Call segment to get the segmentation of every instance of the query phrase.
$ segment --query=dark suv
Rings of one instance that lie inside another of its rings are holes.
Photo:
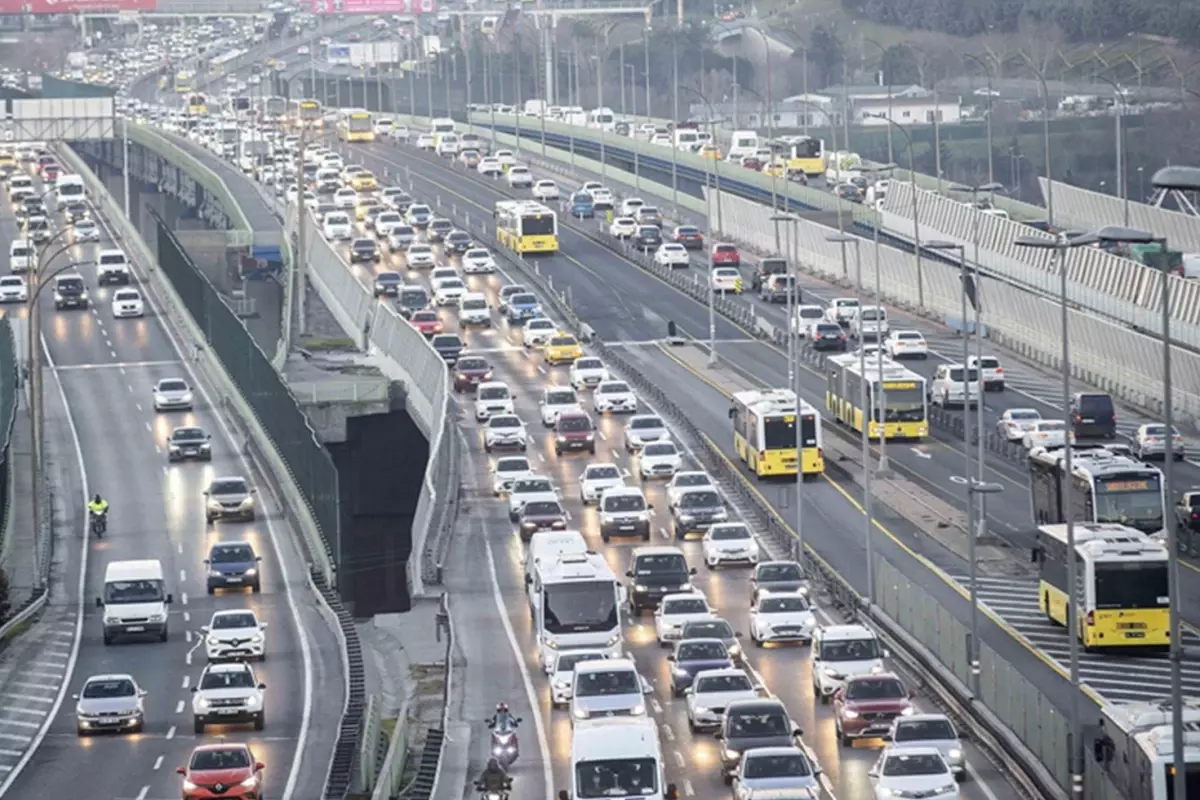
[[[771,276],[778,275],[786,275],[788,271],[787,260],[781,257],[776,256],[772,257],[765,257],[758,262],[757,267],[752,277],[752,287],[754,291],[758,292]]]
[[[60,310],[67,308],[87,309],[89,304],[88,297],[83,278],[78,275],[63,275],[55,279],[54,292],[55,309]]]
[[[1110,395],[1105,393],[1076,393],[1073,398],[1071,407],[1073,432],[1077,438],[1096,438],[1115,439],[1117,432],[1115,406]]]
[[[558,414],[555,423],[555,452],[559,455],[568,450],[585,450],[594,455],[596,451],[595,433],[592,421],[589,415],[583,411],[565,411]]]
[[[397,307],[401,316],[408,319],[417,311],[429,308],[430,304],[430,296],[423,287],[410,285],[400,287],[397,302]]]
[[[677,547],[639,547],[634,550],[632,564],[626,575],[630,580],[628,599],[631,615],[638,616],[643,609],[655,609],[666,594],[691,591],[691,578],[695,573],[695,569],[688,566],[685,556]]]
[[[720,743],[722,771],[727,780],[736,770],[744,752],[753,748],[798,746],[802,732],[791,719],[785,706],[778,699],[762,699],[758,700],[735,700],[727,706],[722,726],[715,737]]]
[[[715,523],[727,521],[728,516],[723,499],[715,489],[698,487],[693,489],[687,489],[680,493],[678,500],[672,510],[673,531],[675,539],[685,539],[689,533],[706,531]]]

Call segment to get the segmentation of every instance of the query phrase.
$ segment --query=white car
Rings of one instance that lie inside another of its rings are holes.
[[[598,357],[585,356],[574,361],[569,369],[569,384],[578,391],[594,388],[604,381],[610,378],[609,372]]]
[[[919,797],[925,800],[958,800],[961,795],[953,773],[939,750],[933,747],[891,745],[885,748],[868,774],[874,781],[874,796],[879,800],[901,797]]]
[[[516,154],[511,150],[501,149],[496,151],[495,158],[504,170],[516,165]]]
[[[670,437],[663,419],[655,414],[640,414],[632,417],[626,424],[623,432],[624,438],[624,446],[627,452],[633,453],[639,451],[650,443],[662,441],[668,441]],[[601,391],[602,387],[597,392]]]
[[[690,263],[690,257],[686,249],[682,244],[676,243],[663,243],[656,251],[654,255],[654,260],[656,264],[673,268],[680,267],[688,267]]]
[[[645,205],[645,201],[637,197],[630,197],[622,201],[620,209],[620,216],[629,217],[635,216],[638,209]]]
[[[724,711],[730,703],[741,700],[756,700],[759,696],[753,682],[743,669],[725,668],[699,671],[695,676],[691,687],[686,690],[687,711],[690,730],[694,732],[704,729],[719,727],[723,723]]]
[[[477,421],[485,421],[496,415],[515,415],[513,395],[505,382],[491,381],[479,384],[476,395],[475,404],[475,417]]]
[[[451,278],[460,278],[459,274],[456,268],[452,266],[441,266],[433,269],[429,277],[431,284],[441,280]]]
[[[575,665],[587,661],[598,661],[608,658],[604,650],[596,650],[572,648],[556,652],[554,663],[548,671],[551,688],[551,695],[552,707],[563,708],[568,706],[573,695],[574,673]]]
[[[638,223],[632,217],[622,216],[614,219],[609,227],[609,234],[615,237],[623,239],[628,238],[636,234],[638,229]]]
[[[491,322],[491,311],[486,295],[481,292],[467,292],[460,297],[458,303],[458,318],[460,326],[477,325],[489,326]]]
[[[483,175],[494,177],[503,174],[504,168],[500,161],[496,157],[482,157],[476,168],[477,172]]]
[[[16,275],[0,276],[0,303],[21,302],[26,302],[28,299],[28,289],[26,281],[23,277]]]
[[[682,465],[682,455],[674,443],[669,441],[661,441],[647,444],[641,449],[639,456],[639,471],[643,481],[658,478],[669,478],[675,475]]]
[[[550,386],[543,390],[542,398],[539,402],[540,417],[544,427],[549,428],[554,426],[559,414],[565,411],[583,410],[575,390],[568,386]]]
[[[1021,440],[1024,448],[1029,451],[1035,448],[1059,448],[1067,446],[1068,433],[1065,422],[1061,420],[1038,420],[1032,424],[1031,428],[1025,432]]]
[[[1042,416],[1038,410],[1031,408],[1012,408],[1004,411],[997,423],[997,433],[1010,442],[1021,442],[1027,433],[1033,429],[1036,423],[1042,420]]]
[[[924,337],[919,331],[907,330],[892,330],[885,341],[884,346],[889,357],[893,359],[910,358],[917,358],[924,359],[928,358],[928,345]]]
[[[436,258],[434,250],[431,245],[424,243],[413,243],[407,249],[405,253],[405,260],[408,266],[412,268],[433,267],[436,262]]]
[[[393,127],[391,132],[391,136],[394,140],[407,143],[412,135],[407,125],[404,125],[393,123]]]
[[[97,223],[90,219],[83,219],[74,223],[73,230],[73,238],[76,243],[91,242],[100,242],[100,229]]]
[[[727,292],[742,293],[742,277],[739,269],[732,267],[716,267],[711,270],[710,279],[712,289],[717,292]]]
[[[508,184],[511,188],[528,188],[532,186],[534,182],[534,178],[529,168],[523,165],[513,165],[507,170],[506,177]]]
[[[441,306],[457,305],[461,297],[468,291],[461,279],[455,278],[443,278],[434,282],[434,301],[436,305]]]
[[[265,685],[260,683],[250,665],[243,662],[230,663],[216,663],[207,665],[193,687],[192,707],[195,734],[203,734],[208,724],[253,723],[255,730],[262,731],[265,725]]]
[[[730,563],[756,565],[760,557],[760,548],[748,526],[740,522],[725,522],[712,525],[705,533],[702,542],[703,555],[706,566],[711,569]]]
[[[775,592],[765,590],[758,592],[749,614],[750,639],[758,647],[771,643],[810,642],[816,625],[816,619],[807,595],[795,592]]]
[[[943,713],[914,714],[898,716],[893,723],[891,734],[888,738],[895,746],[913,747],[918,746],[936,748],[942,755],[951,771],[960,781],[966,779],[967,769],[962,741],[951,720]]]
[[[497,268],[495,260],[491,253],[486,248],[474,247],[467,250],[462,257],[463,271],[467,274],[490,274],[495,272]]]
[[[387,211],[379,214],[374,221],[373,226],[375,232],[378,237],[383,238],[388,237],[394,228],[402,226],[406,224],[401,214],[395,211]]]
[[[605,491],[616,488],[622,488],[626,485],[620,470],[614,463],[594,463],[588,465],[580,476],[580,495],[581,503],[585,506],[593,502],[598,502]]]
[[[1145,423],[1140,425],[1132,437],[1130,437],[1133,452],[1139,460],[1146,461],[1150,459],[1165,459],[1166,441],[1166,425],[1159,423]],[[1172,445],[1173,460],[1179,461],[1186,457],[1186,449],[1184,440],[1178,429],[1173,426]]]
[[[510,521],[517,522],[522,507],[529,502],[551,501],[558,502],[561,497],[548,477],[536,475],[515,479],[509,490],[508,505],[508,512]]]
[[[598,185],[591,188],[584,189],[592,196],[594,206],[603,206],[609,208],[613,207],[614,199],[612,191],[602,185]]]
[[[311,51],[309,45],[301,45],[296,51],[298,55],[309,55]]]
[[[350,240],[353,235],[353,226],[348,214],[341,212],[334,212],[326,215],[325,219],[322,225],[324,238],[328,241],[337,241]]]
[[[259,620],[252,609],[218,611],[213,614],[208,625],[201,628],[205,636],[205,648],[207,657],[210,662],[239,659],[256,659],[262,662],[266,658],[265,638],[266,622]]]
[[[675,474],[667,485],[668,508],[673,508],[677,504],[679,496],[683,491],[698,488],[709,488],[716,489],[716,485],[709,474],[704,471],[682,471]]]
[[[543,179],[536,181],[532,188],[532,195],[540,201],[544,202],[559,199],[560,195],[559,187],[553,180]]]
[[[497,460],[492,468],[492,491],[494,496],[498,497],[502,496],[510,491],[515,481],[523,478],[532,477],[534,474],[529,460],[523,456],[505,456]]]
[[[600,381],[596,386],[592,399],[593,411],[600,415],[606,412],[636,413],[638,406],[638,400],[632,389],[625,381],[619,380],[606,379]]]
[[[525,426],[519,417],[514,414],[500,414],[490,417],[484,431],[484,443],[485,451],[490,453],[497,448],[514,448],[523,452],[527,449],[528,438]]]
[[[418,149],[430,151],[435,150],[435,139],[433,135],[429,133],[420,133],[416,140],[416,146]]]
[[[166,411],[185,410],[189,411],[193,409],[193,393],[186,381],[176,378],[166,378],[158,381],[153,390],[153,403],[155,411],[159,412]]]
[[[145,313],[143,300],[138,290],[133,288],[124,288],[114,291],[112,302],[112,315],[117,318],[130,317],[143,317]]]
[[[333,202],[335,206],[341,209],[354,209],[358,203],[358,193],[352,188],[344,187],[337,190],[333,196]]]
[[[522,344],[527,348],[543,346],[558,330],[556,323],[546,318],[535,318],[526,322],[522,330]]]
[[[654,612],[654,621],[657,641],[664,646],[678,640],[686,623],[694,621],[713,619],[715,615],[707,600],[706,596],[698,590],[684,593],[674,593],[665,595]]]

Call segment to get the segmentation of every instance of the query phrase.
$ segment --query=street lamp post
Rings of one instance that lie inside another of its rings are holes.
[[[803,491],[804,476],[802,455],[803,443],[802,426],[799,411],[799,379],[798,372],[799,344],[796,312],[789,310],[788,319],[789,363],[788,367],[789,389],[794,392],[797,399],[796,434],[797,458],[797,477],[795,499],[795,524],[797,561],[803,566],[804,562]],[[789,309],[793,299],[798,303],[798,283],[794,260],[791,256],[791,244],[795,239],[795,230],[801,220],[795,213],[773,214],[772,219],[777,230],[780,222],[788,225],[788,262],[790,288],[789,295]]]
[[[1049,121],[1050,117],[1048,87],[1044,71],[1036,66],[1031,58],[1027,54],[1021,53],[1025,60],[1039,81],[1042,90],[1043,110],[1043,132],[1044,158],[1047,183],[1046,195],[1047,207],[1047,219],[1048,227],[1053,229],[1054,216],[1053,199],[1053,178],[1051,168],[1050,137]]]
[[[708,294],[709,304],[709,350],[708,365],[714,367],[717,363],[716,336],[715,291],[711,270],[710,269]],[[719,238],[723,229],[722,210],[723,204],[721,194],[720,172],[719,167],[720,159],[709,159],[704,160],[713,162],[714,188],[714,195],[716,199],[716,227],[714,231],[715,237]],[[711,103],[706,96],[696,89],[684,86],[680,87],[695,94],[705,105],[708,110],[709,119],[705,121],[710,127],[713,142],[717,141],[717,125],[720,121],[715,114]]]
[[[986,135],[988,155],[988,183],[994,182],[993,140],[992,101],[993,103],[992,73],[990,64],[983,59],[967,52],[964,57],[982,67],[986,75],[987,106],[986,129]]]
[[[1104,76],[1097,77],[1114,88],[1115,152],[1115,167],[1117,183],[1116,187],[1117,195],[1123,202],[1123,225],[1128,227],[1130,223],[1130,213],[1123,139],[1123,118],[1125,114],[1125,90],[1116,82]]]
[[[624,87],[624,70],[628,70],[630,77],[630,95],[632,106],[632,113],[636,126],[637,111],[636,70],[636,66],[632,64],[628,64],[622,63],[623,70],[621,75],[622,87]],[[633,169],[635,181],[635,191],[640,192],[640,166],[639,151],[634,147],[633,158],[634,158]],[[647,108],[647,115],[650,113]]]
[[[918,205],[918,188],[916,176],[912,137],[908,130],[883,114],[868,114],[868,116],[885,120],[890,126],[899,130],[905,137],[909,158],[909,170],[912,187],[912,208],[914,231],[914,242],[920,242],[920,234]],[[914,249],[915,264],[917,276],[918,308],[924,309],[924,285],[921,247],[917,245]]]
[[[887,109],[887,119],[890,120],[894,119],[893,107],[893,97],[891,81],[887,79],[884,62],[887,50],[884,46],[870,37],[866,37],[863,41],[872,45],[879,50],[881,57],[879,73],[879,79],[881,84],[886,82],[888,108]],[[892,130],[889,127],[888,144],[888,163],[895,162],[894,153],[894,139]]]

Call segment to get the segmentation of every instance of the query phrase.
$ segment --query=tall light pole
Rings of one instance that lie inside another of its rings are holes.
[[[622,87],[624,87],[624,70],[628,70],[630,77],[630,94],[632,106],[632,113],[636,124],[637,112],[636,65],[623,63],[622,76],[621,74]],[[633,169],[635,181],[635,191],[640,191],[640,161],[638,149],[634,148],[633,154],[634,158]],[[650,112],[647,108],[647,118]]]
[[[1117,196],[1123,201],[1123,225],[1127,228],[1130,224],[1130,212],[1123,138],[1123,120],[1126,110],[1125,90],[1116,82],[1104,76],[1096,76],[1114,88],[1115,148],[1115,159],[1116,183]]]
[[[916,179],[915,162],[912,137],[908,130],[883,114],[869,114],[873,117],[886,120],[889,126],[897,129],[904,135],[908,152],[910,177],[912,188],[912,209],[914,232],[914,242],[920,242],[920,234],[918,204],[919,191]],[[924,282],[921,247],[917,245],[914,249],[914,254],[917,278],[918,308],[924,309]]]
[[[986,119],[986,135],[988,155],[988,183],[994,182],[993,139],[993,111],[992,107],[993,101],[993,89],[992,72],[990,64],[982,58],[966,52],[964,58],[982,67],[986,76],[987,106]]]
[[[880,346],[876,350],[876,367],[881,377],[878,388],[876,406],[879,421],[883,424],[883,430],[879,438],[879,458],[876,473],[879,478],[889,477],[890,467],[887,450],[886,411],[886,394],[885,385],[882,379],[884,354],[882,345],[877,334],[877,342]],[[875,293],[876,303],[882,306],[880,225],[873,226],[873,250]],[[875,165],[868,171],[877,172],[895,170],[895,163],[881,165]]]
[[[1079,597],[1077,558],[1067,557],[1069,664],[1069,678],[1072,688],[1069,707],[1070,719],[1069,765],[1073,795],[1083,796],[1083,748],[1080,711]],[[1060,280],[1060,299],[1062,350],[1061,411],[1067,432],[1072,429],[1070,377],[1069,320],[1066,259],[1067,250],[1093,244],[1095,237],[1070,237],[1063,232],[1052,238],[1037,236],[1024,236],[1016,238],[1015,245],[1054,251]],[[1073,508],[1073,449],[1069,443],[1064,449],[1062,492],[1063,508]],[[1076,543],[1074,514],[1066,514],[1067,554],[1074,554]]]
[[[793,298],[798,303],[798,285],[794,260],[788,247],[789,293],[788,333],[789,351],[789,389],[794,392],[797,399],[796,432],[797,460],[797,476],[795,496],[795,524],[797,561],[803,566],[804,560],[803,505],[804,507],[803,486],[804,479],[802,454],[804,445],[799,403],[799,383],[797,363],[799,355],[798,324],[797,312],[791,310]],[[797,215],[790,213],[772,215],[772,219],[777,230],[781,222],[788,224],[788,233],[789,245],[795,240],[795,229],[801,220]]]
[[[1049,125],[1050,115],[1048,87],[1044,71],[1036,65],[1028,55],[1022,52],[1022,56],[1039,81],[1042,90],[1043,112],[1043,128],[1044,162],[1047,181],[1046,199],[1047,203],[1047,219],[1048,227],[1053,230],[1054,217],[1053,198],[1053,178],[1051,168],[1050,130]]]
[[[884,62],[887,50],[883,45],[871,38],[865,37],[863,41],[877,48],[881,55],[879,74],[880,84],[886,83],[888,108],[887,109],[887,120],[894,120],[893,105],[893,97],[891,81],[887,79]],[[894,151],[894,139],[892,130],[889,125],[888,140],[888,163],[895,162]]]
[[[710,268],[709,281],[709,343],[710,347],[708,365],[715,366],[717,362],[715,308],[715,291],[712,275]],[[714,187],[717,215],[714,235],[719,238],[723,229],[722,218],[722,203],[719,164],[721,159],[704,159],[713,163]],[[720,120],[716,117],[712,105],[706,96],[696,89],[684,86],[680,87],[695,94],[705,105],[708,111],[709,118],[706,122],[710,127],[713,143],[717,141],[717,125]]]

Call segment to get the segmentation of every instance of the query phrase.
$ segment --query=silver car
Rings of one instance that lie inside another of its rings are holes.
[[[939,751],[957,780],[962,780],[966,773],[966,764],[962,742],[951,720],[944,714],[929,713],[898,717],[893,724],[890,738],[894,744],[915,747],[931,747]]]
[[[88,677],[80,693],[73,696],[77,702],[76,709],[77,731],[80,736],[107,731],[122,733],[140,733],[144,725],[144,698],[147,692],[140,688],[133,677],[127,674],[104,674]]]
[[[214,478],[204,493],[206,502],[206,520],[210,524],[219,519],[239,519],[245,521],[254,521],[256,512],[253,491],[245,478],[235,476]]]
[[[754,800],[758,798],[771,798],[786,797],[790,800],[810,799],[815,800],[821,796],[819,782],[820,770],[815,767],[802,749],[792,746],[750,748],[744,751],[739,764],[732,776],[734,800]]]
[[[625,446],[627,451],[632,452],[640,451],[645,444],[669,439],[669,435],[662,419],[656,415],[636,415],[625,425]]]
[[[156,384],[153,390],[154,411],[193,410],[193,394],[190,386],[183,380],[178,378],[160,379]]]

